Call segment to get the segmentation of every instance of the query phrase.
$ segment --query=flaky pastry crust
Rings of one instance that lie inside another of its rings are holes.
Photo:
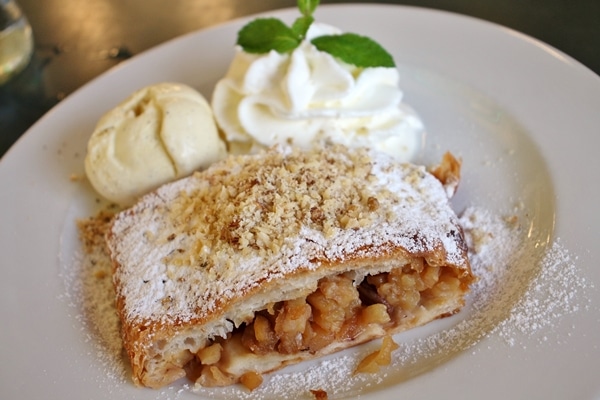
[[[124,344],[132,364],[135,383],[151,387],[161,387],[188,374],[205,386],[236,383],[246,374],[260,374],[417,326],[458,311],[464,304],[464,296],[473,279],[462,232],[442,184],[422,166],[398,163],[382,154],[334,145],[310,151],[278,147],[257,155],[233,156],[185,179],[164,186],[141,199],[135,206],[117,215],[106,239],[114,266],[114,281],[117,293],[117,307],[122,322]],[[343,310],[338,324],[319,316],[327,310],[334,311]]]

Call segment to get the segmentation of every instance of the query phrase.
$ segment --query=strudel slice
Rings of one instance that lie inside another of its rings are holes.
[[[187,375],[203,386],[227,385],[242,381],[254,381],[263,374],[290,364],[317,357],[387,335],[399,332],[457,312],[462,306],[472,278],[464,237],[442,183],[423,167],[396,162],[381,154],[334,145],[306,152],[281,146],[256,155],[232,156],[202,172],[164,186],[144,197],[133,207],[116,216],[106,239],[114,267],[114,279],[125,347],[131,361],[134,383],[157,388]]]

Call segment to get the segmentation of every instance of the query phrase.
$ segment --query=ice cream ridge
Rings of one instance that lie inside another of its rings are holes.
[[[234,153],[254,152],[277,143],[284,143],[306,148],[324,140],[352,147],[368,147],[388,153],[400,161],[408,161],[414,158],[423,143],[424,128],[418,114],[402,101],[403,94],[399,87],[399,73],[389,53],[379,64],[377,56],[353,57],[364,49],[372,52],[372,47],[378,45],[367,38],[353,34],[345,34],[337,28],[312,21],[296,47],[288,51],[255,45],[244,31],[251,31],[252,22],[240,31],[235,56],[225,77],[216,84],[212,99],[212,108],[218,124]],[[381,47],[376,49],[385,52]]]
[[[167,182],[189,175],[195,170],[204,168],[226,156],[226,145],[219,136],[210,107],[206,99],[194,89],[185,85],[176,83],[161,83],[145,87],[136,91],[114,108],[107,112],[97,123],[96,127],[89,140],[85,164],[86,175],[96,191],[107,199],[120,205],[131,205],[140,196]]]

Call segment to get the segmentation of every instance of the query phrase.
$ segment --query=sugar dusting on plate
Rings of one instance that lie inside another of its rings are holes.
[[[552,331],[553,323],[566,315],[589,309],[591,305],[590,296],[586,295],[588,291],[594,289],[594,285],[579,273],[576,263],[577,257],[571,255],[569,251],[561,245],[559,237],[545,253],[541,263],[540,273],[529,285],[528,289],[515,305],[510,315],[493,330],[511,346],[519,346],[525,348],[526,346],[518,340],[518,333],[527,337],[535,335],[538,342],[542,343],[550,341],[548,334]],[[554,340],[552,344],[560,344]]]
[[[73,256],[72,265],[62,271],[67,290],[62,299],[77,311],[75,317],[79,322],[86,337],[86,341],[90,343],[92,347],[91,353],[95,353],[97,360],[103,367],[108,378],[117,381],[123,382],[127,381],[128,368],[123,355],[123,349],[120,334],[120,325],[115,306],[115,292],[112,282],[112,267],[104,246],[103,233],[112,216],[112,212],[104,211],[87,220],[78,222],[80,238],[83,244],[81,251]]]
[[[309,390],[325,390],[330,398],[344,397],[375,391],[378,387],[396,384],[444,362],[453,355],[470,348],[486,337],[497,336],[509,347],[522,345],[519,338],[537,336],[540,344],[551,342],[546,331],[560,318],[588,307],[585,292],[593,288],[593,284],[585,280],[577,266],[577,259],[568,252],[558,239],[541,249],[525,240],[518,219],[499,216],[480,208],[467,208],[460,218],[469,246],[473,271],[479,279],[473,286],[465,309],[457,315],[394,337],[401,346],[394,354],[392,364],[380,373],[353,375],[353,370],[360,359],[378,346],[377,341],[332,355],[317,361],[294,366],[266,376],[263,384],[251,393],[240,386],[221,388],[194,388],[192,383],[180,382],[154,392],[157,399],[174,399],[189,395],[194,397],[263,399],[276,398],[315,398]],[[80,222],[84,246],[64,272],[66,291],[64,298],[77,312],[75,317],[81,325],[81,329],[91,347],[89,356],[102,366],[106,376],[98,378],[100,386],[132,385],[127,360],[123,357],[118,318],[114,304],[114,290],[111,277],[112,267],[105,251],[103,241],[98,239],[106,228],[107,214]]]

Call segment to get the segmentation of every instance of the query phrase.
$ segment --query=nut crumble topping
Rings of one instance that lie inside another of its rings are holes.
[[[240,298],[263,282],[281,278],[302,270],[315,269],[323,262],[335,263],[354,257],[374,257],[398,246],[414,254],[442,254],[443,260],[427,260],[432,267],[442,262],[453,264],[468,271],[468,265],[463,265],[466,250],[456,238],[462,234],[441,183],[421,166],[397,163],[388,156],[363,149],[352,150],[337,144],[306,152],[291,148],[275,148],[258,155],[232,156],[202,172],[165,186],[145,197],[134,207],[118,215],[110,233],[116,240],[109,240],[113,259],[120,264],[115,273],[117,292],[124,302],[123,310],[125,317],[132,320],[181,321],[200,318],[222,307],[232,299]]]
[[[181,253],[174,254],[170,261],[179,264],[211,264],[212,249],[224,250],[228,257],[247,256],[251,253],[261,257],[268,257],[280,251],[286,238],[297,237],[302,226],[322,232],[329,238],[342,229],[355,229],[371,223],[378,208],[377,198],[368,187],[355,185],[357,181],[372,181],[371,160],[364,152],[335,154],[336,148],[329,153],[304,153],[297,151],[288,154],[274,153],[262,163],[255,163],[248,159],[231,159],[227,167],[233,172],[219,174],[210,178],[209,182],[189,193],[182,192],[170,209],[168,217],[172,220],[174,228],[184,234],[194,237],[193,243]]]

